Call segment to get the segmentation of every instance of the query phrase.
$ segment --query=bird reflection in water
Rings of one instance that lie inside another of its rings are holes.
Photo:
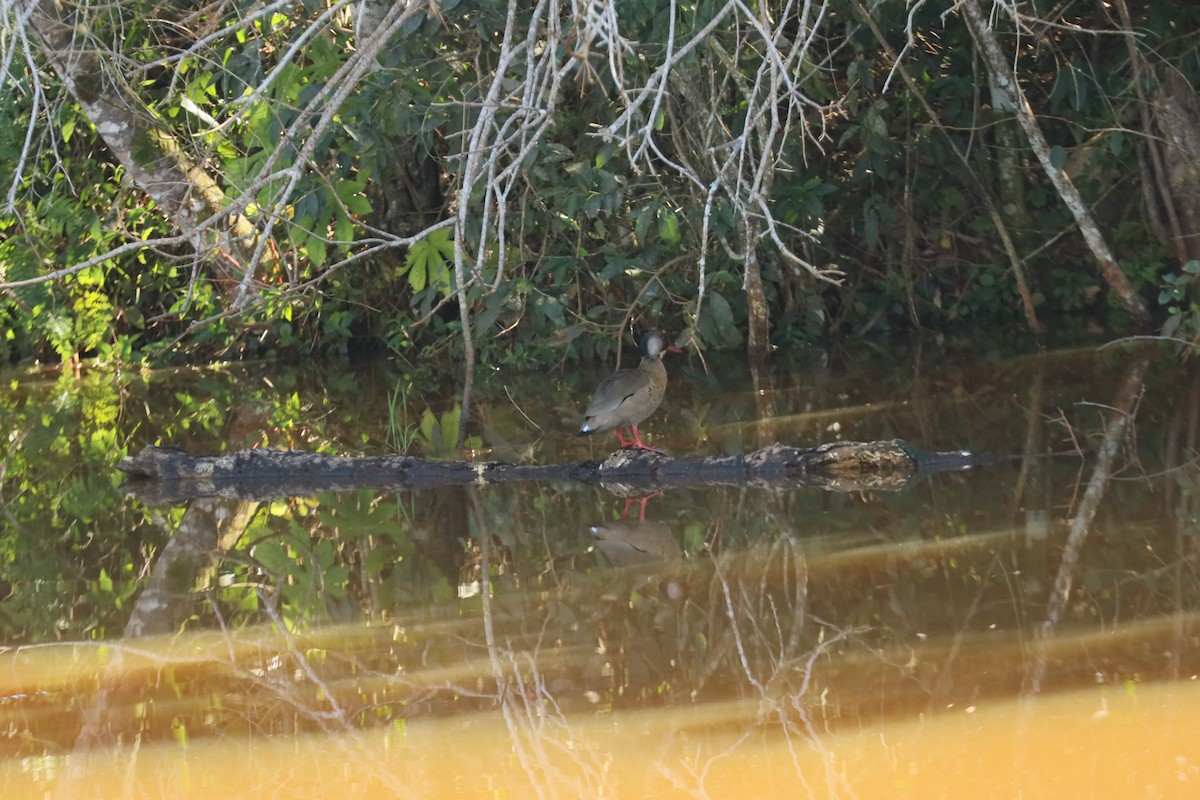
[[[683,562],[683,551],[675,535],[668,524],[664,522],[629,519],[622,519],[590,525],[588,529],[595,542],[596,548],[610,562],[617,567],[624,568],[649,567],[667,578],[662,588],[669,600],[678,601],[684,596],[683,588],[676,575]]]

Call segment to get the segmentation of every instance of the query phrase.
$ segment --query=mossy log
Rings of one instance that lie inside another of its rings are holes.
[[[997,457],[962,452],[928,453],[899,440],[875,442],[835,442],[808,449],[775,444],[744,455],[679,458],[644,450],[622,449],[603,459],[567,464],[535,465],[435,460],[403,455],[371,457],[340,456],[262,448],[214,456],[194,455],[175,448],[147,447],[137,455],[123,459],[119,467],[129,478],[125,491],[148,502],[171,502],[195,497],[216,496],[245,501],[264,500],[323,492],[369,489],[391,491],[451,485],[480,485],[529,481],[572,482],[601,485],[623,496],[643,495],[665,487],[687,485],[754,485],[779,488],[813,486],[839,491],[898,490],[922,474],[963,469],[995,461]]]

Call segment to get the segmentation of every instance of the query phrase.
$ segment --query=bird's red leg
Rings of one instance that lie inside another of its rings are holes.
[[[637,448],[659,453],[666,455],[661,449],[650,446],[646,444],[641,440],[637,425],[632,426],[633,437],[632,444]]]
[[[627,441],[623,433],[621,428],[617,428],[615,431],[619,438],[621,447],[623,448],[630,445],[634,443],[632,439]]]
[[[636,503],[640,505],[638,520],[645,521],[646,506],[648,501],[652,498],[662,494],[661,490],[642,497],[634,498],[627,498],[624,509],[622,514],[622,518],[627,518],[631,507]]]

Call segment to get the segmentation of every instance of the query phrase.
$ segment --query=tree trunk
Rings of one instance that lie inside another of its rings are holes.
[[[1171,210],[1174,224],[1168,227],[1171,237],[1166,244],[1180,264],[1200,258],[1200,106],[1195,89],[1176,73],[1172,71],[1153,94],[1154,118],[1161,142],[1156,141],[1154,136],[1147,137],[1148,146],[1160,149],[1166,180],[1165,185],[1157,185],[1161,206]]]
[[[115,158],[125,167],[127,175],[155,204],[199,255],[206,256],[215,252],[241,272],[248,263],[253,249],[254,227],[242,215],[230,215],[228,229],[208,221],[226,206],[225,195],[214,179],[186,156],[178,141],[159,124],[153,114],[108,69],[99,50],[76,35],[87,26],[71,24],[67,9],[53,0],[41,0],[28,20],[42,43],[45,58],[84,111]],[[226,293],[235,292],[242,277],[223,268],[214,272]]]
[[[756,248],[752,239],[749,235],[745,244],[746,255],[744,287],[745,285],[748,319],[748,354],[751,360],[759,362],[763,361],[768,357],[770,344],[769,339],[770,326],[769,319],[769,310],[765,296]]]
[[[1200,109],[1194,89],[1172,69],[1164,80],[1158,81],[1152,96],[1147,97],[1146,86],[1156,78],[1153,68],[1147,66],[1142,58],[1138,37],[1125,0],[1114,0],[1126,35],[1144,137],[1139,159],[1141,165],[1143,190],[1152,227],[1180,264],[1200,258]]]

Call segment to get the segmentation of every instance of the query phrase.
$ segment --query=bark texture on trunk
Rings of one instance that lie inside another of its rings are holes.
[[[1160,197],[1159,208],[1167,210],[1169,239],[1166,243],[1180,264],[1200,258],[1200,100],[1194,87],[1173,71],[1158,87],[1153,96],[1154,122],[1161,141],[1148,136],[1147,147],[1159,148],[1167,184],[1156,186]]]
[[[763,361],[769,356],[770,334],[769,309],[765,295],[760,266],[753,241],[746,241],[745,284],[748,319],[748,355],[752,361]]]

